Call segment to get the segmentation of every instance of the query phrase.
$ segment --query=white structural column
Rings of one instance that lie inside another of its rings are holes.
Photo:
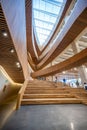
[[[86,69],[84,65],[83,65],[79,67],[78,66],[78,70],[81,77],[81,81],[83,86],[84,86],[84,83],[87,82],[87,74]],[[75,55],[76,54],[79,52],[80,52],[80,48],[78,44],[78,42],[73,42],[72,44],[72,48]]]

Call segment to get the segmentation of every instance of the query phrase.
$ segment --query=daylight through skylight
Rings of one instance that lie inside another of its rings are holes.
[[[37,40],[37,44],[38,42],[40,46],[41,45],[46,44],[46,42],[52,33],[55,27],[56,23],[58,23],[58,21],[63,10],[63,8],[65,4],[64,1],[66,0],[33,0],[33,25],[35,33],[35,35]]]

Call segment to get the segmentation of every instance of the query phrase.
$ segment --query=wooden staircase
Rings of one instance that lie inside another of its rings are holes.
[[[22,105],[35,104],[65,104],[72,103],[74,104],[83,103],[83,98],[80,96],[79,95],[86,93],[84,89],[80,88],[71,88],[66,86],[65,88],[60,82],[58,86],[58,83],[56,87],[55,83],[50,82],[46,81],[42,81],[36,80],[34,81],[29,82],[26,88],[22,99],[21,102]],[[87,97],[87,94],[86,95]]]

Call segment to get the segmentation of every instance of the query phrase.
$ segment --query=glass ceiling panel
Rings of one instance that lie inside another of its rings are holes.
[[[38,40],[37,42],[40,46],[44,44],[46,44],[46,42],[53,32],[55,27],[56,27],[55,25],[57,24],[61,14],[63,10],[63,8],[65,4],[65,2],[64,2],[65,0],[33,0],[33,10],[32,8],[33,12],[32,10],[33,14],[33,25],[35,33],[36,38],[37,37],[36,39]]]

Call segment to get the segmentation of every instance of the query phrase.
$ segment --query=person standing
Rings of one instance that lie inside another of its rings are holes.
[[[64,77],[63,81],[65,87],[66,84],[66,79]]]
[[[77,79],[76,83],[77,87],[79,87],[79,83]]]

